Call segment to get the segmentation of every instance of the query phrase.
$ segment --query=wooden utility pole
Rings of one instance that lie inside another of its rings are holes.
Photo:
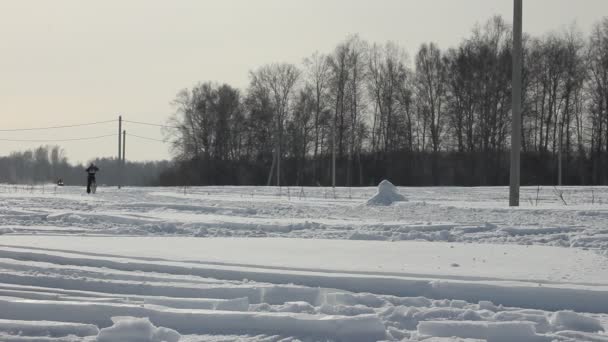
[[[335,193],[336,179],[336,131],[337,111],[336,113],[333,120],[332,127],[332,169],[331,167],[332,173],[332,187],[334,191],[334,195]]]
[[[118,188],[120,189],[122,184],[121,173],[120,168],[121,170],[121,143],[122,123],[122,116],[119,116],[118,133],[118,158],[117,162],[118,168]]]
[[[562,186],[562,150],[563,144],[562,146],[563,132],[563,117],[558,124],[559,126],[559,132],[558,153],[558,186]]]
[[[126,163],[125,153],[126,149],[126,130],[123,130],[122,145],[122,151],[121,170],[121,180],[124,176],[124,172]]]
[[[279,115],[278,130],[278,134],[277,155],[277,160],[276,181],[276,186],[280,188],[281,182],[280,184],[281,172],[281,144],[282,136],[281,115]]]
[[[510,176],[509,206],[519,206],[520,192],[520,161],[521,139],[521,115],[522,69],[522,0],[514,0],[513,38],[512,73],[512,124],[511,147]]]

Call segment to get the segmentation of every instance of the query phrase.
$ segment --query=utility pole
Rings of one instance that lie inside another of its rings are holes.
[[[563,129],[563,118],[562,118],[559,123],[559,133],[558,154],[558,186],[562,186],[562,149]]]
[[[514,0],[513,27],[512,83],[512,125],[511,148],[510,175],[509,206],[519,206],[520,192],[520,161],[521,139],[521,115],[522,67],[522,0]]]
[[[336,113],[333,120],[332,127],[332,187],[334,191],[334,196],[335,194],[336,178],[336,146],[335,148],[336,142],[336,129],[337,113]]]
[[[122,153],[121,172],[121,178],[125,177],[124,176],[124,171],[126,163],[125,153],[126,149],[126,130],[123,130],[122,147]]]
[[[276,150],[277,156],[277,168],[276,172],[277,172],[276,186],[279,187],[279,195],[280,193],[281,164],[281,159],[282,127],[282,117],[280,113],[279,113],[278,117],[278,121],[277,125],[278,129],[278,137],[277,152]]]
[[[121,182],[122,183],[120,171],[121,159],[121,143],[122,123],[122,117],[120,114],[119,118],[118,133],[118,158],[117,162],[118,168],[118,187],[120,190],[121,186]]]

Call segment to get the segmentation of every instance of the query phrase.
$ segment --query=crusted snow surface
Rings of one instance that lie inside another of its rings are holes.
[[[165,188],[99,188],[97,195],[86,195],[80,187],[0,186],[0,341],[430,341],[608,341],[608,188],[561,187],[566,206],[552,188],[523,187],[521,208],[508,208],[507,188],[399,188],[392,193],[406,193],[409,201],[394,201],[386,205],[368,205],[368,199],[384,191],[377,188],[310,188],[238,187]]]

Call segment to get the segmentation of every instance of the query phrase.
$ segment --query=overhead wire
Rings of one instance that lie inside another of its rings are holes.
[[[152,138],[148,137],[141,136],[129,133],[128,133],[125,135],[141,139],[154,141],[166,143],[167,141],[159,139]]]
[[[99,139],[109,137],[114,137],[117,135],[113,134],[110,134],[106,135],[97,136],[89,137],[76,138],[60,139],[10,139],[0,138],[0,141],[17,142],[43,142],[41,143],[48,142],[60,142],[75,141],[88,140]]]
[[[146,122],[136,121],[129,120],[123,119],[123,122],[142,125],[159,127],[164,128],[170,128],[179,129],[179,127],[175,126],[160,124]],[[127,136],[131,136],[137,138],[152,141],[167,143],[167,141],[165,140],[147,137],[145,136],[136,135],[131,133],[127,133]]]
[[[39,130],[45,130],[78,127],[89,126],[114,122],[118,121],[116,118],[111,120],[100,121],[87,123],[64,125],[60,125],[40,127],[20,128],[0,129],[0,132],[34,131]],[[99,139],[114,136],[116,134],[108,134],[99,136],[75,138],[57,139],[16,139],[0,138],[0,141],[15,142],[36,142],[40,143],[51,142],[59,142],[78,141]],[[179,129],[179,127],[175,126],[138,121],[126,120],[122,119],[123,123],[128,123],[158,127]],[[141,139],[166,143],[166,140],[159,139],[127,133],[130,136]]]
[[[151,123],[136,121],[127,120],[123,120],[123,122],[125,122],[143,125],[153,126],[169,128],[179,129],[180,127],[168,125],[161,124]]]
[[[1,129],[0,128],[0,132],[22,131],[44,130],[53,129],[67,128],[76,127],[88,126],[107,123],[114,122],[118,120],[114,119],[110,120],[94,122],[78,124],[66,125],[51,126],[43,127],[23,128]]]

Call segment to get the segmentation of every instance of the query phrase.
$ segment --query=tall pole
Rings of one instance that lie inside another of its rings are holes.
[[[126,148],[126,130],[123,130],[122,147],[122,154],[121,173],[121,178],[124,178],[126,162],[125,154]]]
[[[280,180],[281,174],[280,176],[281,166],[281,147],[282,133],[281,116],[279,113],[279,117],[277,125],[278,125],[278,137],[277,152],[276,150],[277,156],[277,166],[276,175],[277,177],[276,182],[276,186],[280,188]],[[280,190],[279,188],[279,192],[280,194]]]
[[[121,143],[122,123],[122,116],[119,116],[118,135],[118,161],[117,159],[118,167],[118,174],[119,172],[118,179],[118,187],[120,190],[121,186],[121,182],[122,183],[120,171],[121,165]]]
[[[562,184],[562,152],[563,126],[563,118],[559,123],[559,133],[558,154],[558,185],[561,186]]]
[[[332,128],[332,187],[335,193],[336,179],[336,128],[337,112],[336,114],[333,121]]]
[[[520,192],[520,161],[521,139],[521,101],[522,81],[521,77],[522,71],[522,0],[514,0],[513,38],[513,48],[512,61],[513,65],[512,72],[512,125],[511,148],[510,177],[509,206],[519,206]]]

